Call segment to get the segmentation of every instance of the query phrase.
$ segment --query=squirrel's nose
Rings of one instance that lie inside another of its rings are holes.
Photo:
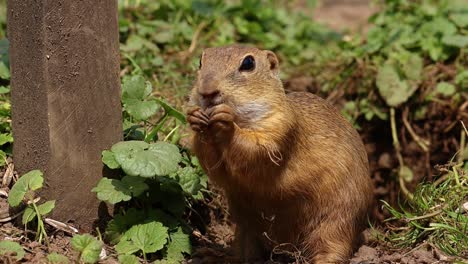
[[[220,92],[218,88],[217,87],[218,85],[214,83],[210,83],[206,84],[206,82],[203,86],[198,89],[198,92],[202,97],[207,98],[212,98],[216,97],[219,93]]]
[[[214,82],[206,82],[201,84],[203,85],[199,87],[198,92],[200,96],[201,96],[200,101],[203,107],[207,107],[218,104],[220,99],[220,91],[218,88],[218,84]]]

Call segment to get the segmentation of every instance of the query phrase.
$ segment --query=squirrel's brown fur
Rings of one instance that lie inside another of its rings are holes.
[[[245,261],[254,259],[269,253],[274,246],[286,243],[301,251],[308,260],[317,263],[345,263],[350,256],[366,223],[367,213],[372,200],[372,189],[369,173],[367,156],[362,142],[358,134],[336,109],[324,100],[310,93],[294,93],[286,94],[278,75],[278,60],[273,52],[242,46],[229,46],[205,49],[201,59],[201,65],[191,96],[192,107],[188,112],[188,120],[194,132],[192,148],[211,181],[223,188],[228,199],[230,212],[236,227],[235,246],[239,257]],[[255,69],[248,71],[239,71],[243,58],[250,55],[255,59]]]

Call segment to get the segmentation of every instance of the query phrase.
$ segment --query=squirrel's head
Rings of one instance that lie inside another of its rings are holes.
[[[272,51],[262,50],[252,47],[236,45],[232,46],[212,48],[205,49],[200,59],[200,66],[192,93],[191,100],[193,104],[199,105],[203,110],[218,104],[225,103],[234,108],[238,115],[239,122],[244,123],[252,123],[258,121],[269,115],[276,106],[281,105],[285,98],[285,92],[281,81],[279,77],[279,63],[277,57]]]

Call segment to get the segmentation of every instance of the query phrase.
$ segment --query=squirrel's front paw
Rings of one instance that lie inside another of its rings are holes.
[[[221,104],[207,109],[206,113],[209,117],[209,129],[216,132],[215,133],[218,137],[224,135],[228,135],[227,131],[228,132],[232,132],[234,127],[234,123],[235,115],[234,110],[229,106],[225,104]]]
[[[209,123],[209,118],[207,114],[205,114],[201,108],[197,107],[187,112],[187,120],[190,125],[190,126],[194,131],[203,133],[207,128]]]

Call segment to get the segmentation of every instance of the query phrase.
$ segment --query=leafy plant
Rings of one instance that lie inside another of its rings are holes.
[[[79,258],[78,256],[79,261],[86,263],[96,263],[99,259],[100,254],[102,250],[103,243],[92,236],[88,234],[84,234],[82,235],[76,235],[72,237],[71,243],[72,247],[79,252]]]
[[[174,108],[162,100],[151,96],[152,90],[151,84],[147,82],[138,69],[129,77],[124,77],[122,87],[122,103],[124,107],[124,116],[128,125],[125,131],[126,138],[131,140],[116,143],[108,150],[102,151],[102,161],[109,168],[121,171],[121,176],[116,178],[102,178],[93,190],[100,200],[117,205],[115,218],[110,221],[106,230],[106,239],[114,245],[121,259],[131,263],[135,259],[129,255],[135,254],[140,255],[145,259],[152,253],[158,253],[163,256],[166,261],[178,261],[183,259],[183,254],[190,254],[190,244],[187,225],[183,219],[183,215],[186,205],[190,206],[190,202],[202,197],[201,190],[206,187],[206,178],[195,158],[190,156],[188,152],[174,144],[179,139],[175,136],[179,125],[185,123],[185,116]],[[164,130],[166,122],[174,121],[168,130]],[[155,122],[151,120],[155,114],[160,116]],[[164,140],[157,140],[165,134]]]
[[[9,82],[10,76],[8,54],[8,40],[4,38],[2,40],[0,37],[0,166],[3,166],[6,162],[6,156],[11,154],[11,144],[13,141],[11,130],[11,105],[9,101],[9,91],[10,93]],[[1,31],[0,34],[1,37]]]
[[[9,258],[13,258],[17,261],[19,261],[24,258],[25,254],[24,250],[19,243],[12,241],[2,240],[4,241],[0,241],[0,255]]]
[[[398,210],[389,205],[387,202],[383,201],[384,206],[393,216],[386,221],[394,224],[389,226],[389,230],[387,235],[383,237],[388,242],[397,247],[415,247],[416,245],[425,241],[435,246],[449,255],[464,256],[468,255],[468,218],[467,214],[468,202],[465,197],[468,197],[468,170],[462,169],[462,163],[443,166],[440,168],[444,173],[438,180],[433,183],[422,183],[417,189],[412,200],[410,200],[407,207],[402,207]],[[402,228],[396,227],[401,225],[405,226]]]
[[[36,238],[41,244],[43,239],[45,239],[46,243],[49,244],[43,220],[43,216],[51,212],[55,206],[55,200],[47,201],[41,204],[38,204],[39,199],[36,199],[34,191],[41,189],[44,181],[42,172],[38,170],[34,170],[25,174],[19,178],[10,191],[8,199],[10,206],[15,207],[19,206],[22,202],[26,202],[26,207],[23,213],[22,222],[25,226],[32,221],[36,219],[37,227]]]
[[[327,53],[323,46],[335,46],[335,41],[341,38],[339,34],[313,21],[301,9],[297,9],[291,1],[255,0],[225,1],[218,0],[184,1],[172,1],[166,0],[155,3],[147,0],[137,1],[119,0],[119,23],[122,58],[122,67],[124,71],[140,68],[143,75],[150,76],[158,86],[158,93],[162,94],[164,98],[171,98],[172,102],[180,103],[192,82],[191,74],[198,68],[198,59],[202,48],[237,43],[248,43],[267,49],[273,49],[278,53],[283,64],[283,73],[297,73],[298,68],[312,58],[320,59],[322,54]]]

